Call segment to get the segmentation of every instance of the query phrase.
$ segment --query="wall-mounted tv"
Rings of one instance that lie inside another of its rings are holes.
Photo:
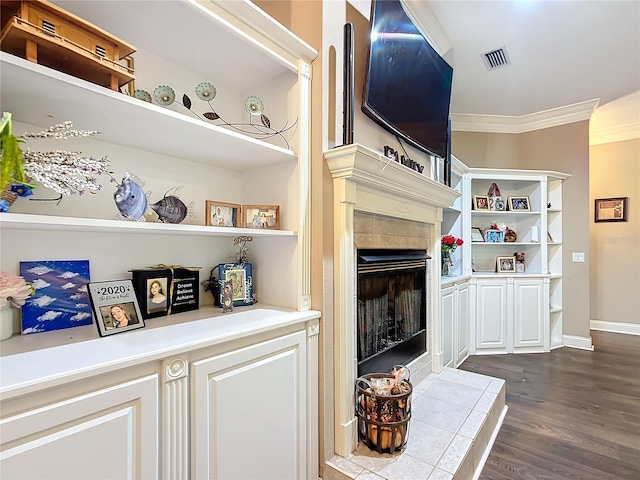
[[[425,153],[445,158],[447,153],[447,131],[453,72],[452,68],[434,49],[412,21],[399,0],[372,0],[370,23],[370,40],[362,107],[363,112],[383,127]]]

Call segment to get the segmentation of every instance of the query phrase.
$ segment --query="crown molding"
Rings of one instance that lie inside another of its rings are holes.
[[[631,124],[611,127],[594,131],[590,131],[589,144],[592,145],[598,145],[618,142],[635,139],[640,139],[640,123]]]
[[[493,133],[505,133],[518,134],[582,121],[589,120],[599,103],[599,98],[531,114],[519,116],[480,115],[451,113],[452,131],[458,131]]]

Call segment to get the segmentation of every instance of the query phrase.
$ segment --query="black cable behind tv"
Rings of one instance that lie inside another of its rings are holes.
[[[452,156],[451,147],[451,120],[449,117],[447,129],[446,154],[444,160],[444,185],[451,187],[451,154]]]
[[[354,124],[354,28],[352,23],[346,23],[344,26],[344,48],[343,71],[343,145],[348,145],[353,143]]]

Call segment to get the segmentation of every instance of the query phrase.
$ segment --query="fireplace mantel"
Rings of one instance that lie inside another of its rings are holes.
[[[426,240],[427,249],[433,257],[427,268],[427,352],[414,362],[417,367],[411,369],[413,382],[417,382],[431,372],[432,351],[439,343],[438,317],[439,313],[439,254],[434,255],[439,244],[443,208],[450,207],[460,194],[454,190],[424,175],[359,144],[352,144],[333,149],[323,154],[333,177],[334,259],[334,349],[335,453],[346,458],[357,447],[357,427],[354,412],[354,385],[357,370],[356,333],[356,270],[354,227],[354,212],[358,211],[430,225],[429,236]]]

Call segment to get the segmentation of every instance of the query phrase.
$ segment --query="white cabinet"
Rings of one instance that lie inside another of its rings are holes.
[[[159,432],[158,401],[158,375],[149,375],[66,398],[59,398],[52,403],[44,402],[44,396],[40,395],[41,403],[27,410],[22,409],[23,402],[2,402],[3,417],[0,423],[2,434],[1,470],[3,478],[20,479],[57,479],[114,478],[125,479],[142,478],[147,479],[158,478],[158,436]],[[8,413],[15,408],[20,408],[16,413]]]
[[[192,420],[194,445],[194,478],[229,479],[255,478],[268,479],[306,479],[306,459],[304,454],[306,442],[306,391],[305,382],[306,360],[306,333],[303,331],[193,362],[191,376],[193,396]]]
[[[549,281],[545,278],[509,278],[471,279],[471,297],[475,307],[472,323],[472,343],[470,347],[470,354],[523,353],[544,352],[549,351],[549,314],[547,309],[549,294]]]
[[[452,284],[444,285],[441,290],[440,332],[441,336],[441,365],[444,367],[457,367],[468,357],[470,304],[469,301],[469,284],[468,279]]]
[[[4,478],[45,479],[70,478],[140,479],[239,478],[318,478],[318,396],[317,373],[319,313],[253,309],[238,313],[150,329],[0,357],[0,430],[0,468]]]

